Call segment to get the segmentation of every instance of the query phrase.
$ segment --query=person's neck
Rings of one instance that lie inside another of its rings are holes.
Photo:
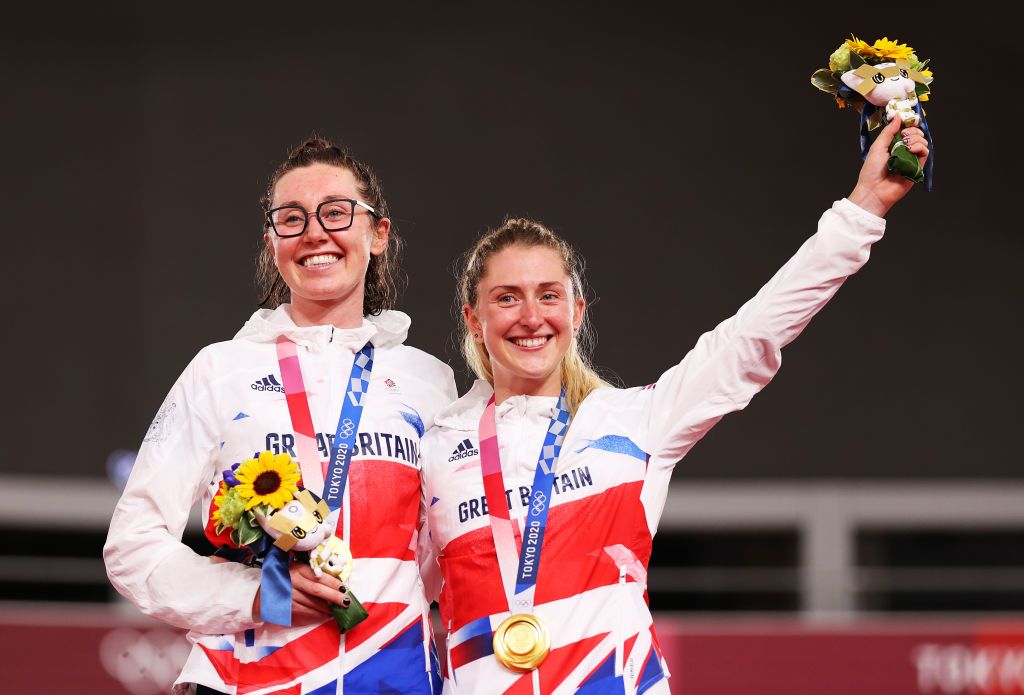
[[[562,387],[560,369],[545,378],[536,380],[495,375],[494,386],[495,403],[499,404],[509,398],[520,395],[533,396],[547,396],[556,397],[560,395]]]
[[[338,328],[359,328],[363,323],[362,296],[342,301],[327,301],[321,302],[300,298],[292,297],[291,308],[291,317],[294,323],[298,326],[332,325]]]

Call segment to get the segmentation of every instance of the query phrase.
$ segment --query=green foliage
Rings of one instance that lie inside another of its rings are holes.
[[[243,546],[247,546],[262,537],[263,531],[256,521],[254,513],[250,509],[239,518],[237,529],[232,532],[232,540],[238,545]]]
[[[820,90],[835,95],[842,83],[830,70],[822,68],[812,74],[811,79],[811,84]]]
[[[236,526],[239,518],[243,515],[245,508],[245,500],[238,494],[237,488],[232,487],[224,495],[220,507],[219,517],[222,525],[232,527]]]
[[[850,47],[844,42],[829,56],[829,69],[833,72],[844,72],[850,68]]]

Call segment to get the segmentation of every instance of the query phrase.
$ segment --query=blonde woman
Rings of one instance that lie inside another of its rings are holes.
[[[439,414],[423,445],[425,495],[432,540],[445,578],[439,606],[447,634],[445,693],[668,693],[668,672],[657,643],[646,595],[647,566],[673,467],[725,414],[742,409],[779,369],[782,348],[796,337],[846,280],[867,261],[871,245],[882,237],[885,213],[910,190],[910,181],[886,174],[887,146],[899,124],[895,122],[880,134],[864,163],[855,190],[824,213],[814,234],[763,288],[733,316],[702,336],[682,360],[649,386],[626,389],[609,387],[589,368],[585,354],[586,312],[580,262],[570,245],[536,221],[513,218],[483,236],[468,253],[460,283],[465,357],[479,379],[467,394]],[[906,129],[907,147],[924,161],[929,153],[921,130]]]

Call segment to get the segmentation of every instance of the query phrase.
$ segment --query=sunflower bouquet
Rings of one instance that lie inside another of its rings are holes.
[[[230,469],[223,472],[218,494],[214,497],[209,521],[215,525],[215,534],[221,536],[226,532],[230,533],[231,544],[235,547],[249,547],[264,535],[256,513],[266,517],[271,510],[282,509],[299,491],[300,471],[287,453],[277,455],[265,450],[258,457],[234,464]]]
[[[866,155],[873,138],[870,133],[895,118],[901,119],[902,127],[918,127],[923,131],[931,150],[932,140],[920,102],[927,101],[934,76],[928,66],[929,60],[920,60],[912,46],[885,37],[870,44],[852,35],[829,56],[828,67],[817,70],[811,76],[811,85],[832,95],[840,108],[852,107],[860,113],[862,157]],[[922,167],[916,156],[904,146],[902,136],[897,134],[890,145],[889,170],[916,182],[925,182],[926,188],[931,190],[931,156]]]
[[[287,626],[291,625],[291,582],[288,568],[292,561],[309,562],[316,576],[330,574],[341,580],[342,606],[331,606],[335,621],[343,632],[365,619],[368,613],[344,585],[352,572],[352,556],[346,544],[331,533],[330,511],[326,503],[301,485],[301,475],[298,466],[287,453],[277,454],[265,450],[254,458],[235,464],[223,473],[219,489],[211,504],[207,537],[222,549],[218,554],[261,567],[261,620]]]

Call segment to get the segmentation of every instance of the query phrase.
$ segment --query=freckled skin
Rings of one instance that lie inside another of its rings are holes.
[[[497,402],[514,394],[557,395],[560,389],[560,365],[583,318],[584,300],[573,295],[571,279],[564,270],[560,256],[553,250],[543,247],[512,246],[492,255],[478,289],[477,307],[463,306],[463,313],[471,332],[484,344],[490,357]],[[536,346],[517,345],[514,340],[544,339]]]

